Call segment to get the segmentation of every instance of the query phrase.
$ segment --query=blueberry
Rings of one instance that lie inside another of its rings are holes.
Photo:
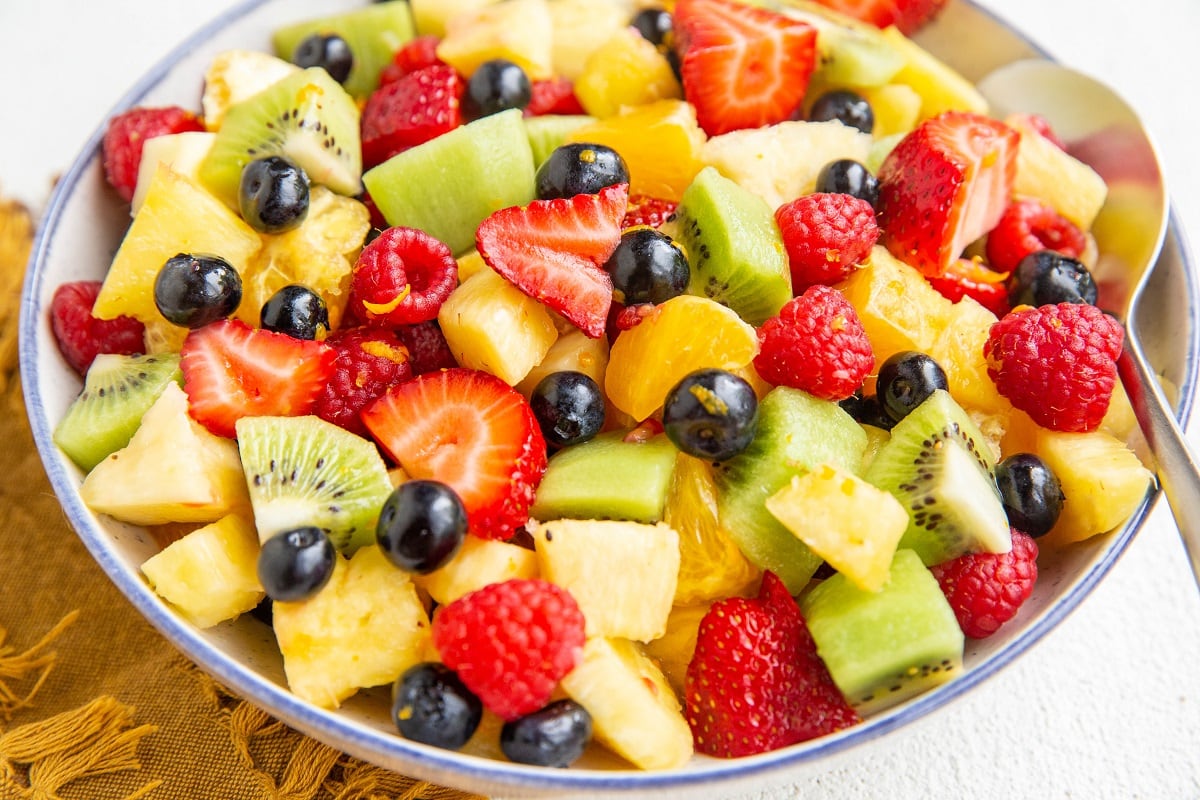
[[[940,365],[927,354],[914,351],[901,351],[888,358],[879,369],[877,380],[877,395],[884,412],[895,421],[900,421],[938,389],[948,389],[946,374]]]
[[[604,145],[581,143],[573,143],[557,147],[536,172],[536,191],[538,199],[568,198],[580,194],[594,194],[608,186],[629,182],[628,166],[617,152]]]
[[[532,93],[531,81],[525,71],[516,63],[503,59],[494,59],[481,63],[472,74],[468,82],[465,100],[469,115],[476,119],[510,109],[524,109],[530,104]]]
[[[851,195],[865,201],[875,208],[878,204],[879,192],[878,180],[862,163],[851,159],[839,159],[825,165],[819,173],[814,191],[821,193],[838,193]]]
[[[869,425],[886,430],[891,430],[897,422],[884,412],[877,395],[863,395],[861,388],[849,397],[839,401],[839,405],[856,421],[863,425]]]
[[[461,499],[451,487],[438,481],[413,479],[400,484],[389,496],[383,505],[376,526],[376,539],[381,550],[394,565],[410,573],[426,574],[440,567],[458,551],[466,535],[468,526],[467,513]]]
[[[280,233],[298,227],[307,217],[310,201],[310,190],[309,179],[303,169],[285,157],[274,155],[250,161],[243,169],[240,180],[238,197],[240,214],[251,227],[263,233]]]
[[[349,76],[354,64],[354,55],[347,41],[339,35],[331,33],[313,33],[302,40],[296,47],[292,55],[292,62],[301,68],[318,67],[324,68],[337,83],[344,83]]]
[[[270,297],[260,311],[260,322],[263,329],[285,334],[297,339],[316,340],[324,333],[328,333],[330,328],[327,306],[321,296],[308,287],[296,284],[291,284],[283,287]]]
[[[699,369],[688,374],[670,390],[664,403],[662,421],[666,435],[683,452],[707,460],[722,461],[742,452],[752,441],[757,426],[758,404],[753,388],[741,377],[720,369]]]
[[[412,666],[397,679],[393,687],[392,718],[398,730],[405,738],[444,749],[457,750],[464,746],[474,733],[482,717],[482,703],[462,682],[454,672],[441,663],[425,662]]]
[[[564,447],[592,439],[600,430],[605,420],[605,403],[602,391],[594,379],[584,373],[569,370],[550,373],[538,383],[530,396],[531,407],[548,444],[558,447]]]
[[[874,125],[874,113],[868,101],[857,93],[847,90],[833,90],[822,95],[815,101],[809,112],[809,121],[828,121],[835,120],[868,134],[872,133]]]
[[[673,29],[673,19],[671,14],[664,9],[654,7],[643,9],[636,13],[629,24],[645,39],[657,47],[661,48],[667,46],[667,40]]]
[[[690,269],[687,256],[671,237],[652,228],[633,228],[623,233],[618,245],[604,266],[612,279],[615,299],[626,305],[649,303],[658,304],[685,293],[690,279]]]
[[[1093,278],[1086,266],[1076,259],[1051,250],[1041,250],[1029,254],[1020,261],[1011,279],[1009,290],[1010,305],[1014,306],[1021,305],[1039,306],[1048,304],[1069,303],[1096,305],[1097,297],[1097,287]]]
[[[1016,529],[1036,538],[1046,534],[1055,524],[1060,514],[1064,499],[1059,479],[1040,458],[1033,454],[1019,453],[1007,457],[997,464],[994,470],[995,481],[1011,526]]]
[[[328,581],[332,575],[338,554],[327,534],[316,526],[305,526],[273,535],[261,547],[257,563],[257,573],[261,584],[269,597],[274,601],[292,602],[306,599],[317,593]]]
[[[241,301],[243,289],[240,275],[234,267],[219,256],[181,253],[169,258],[156,276],[154,291],[155,303],[161,314],[171,323],[194,329],[230,315],[236,310]]]
[[[592,720],[590,714],[578,703],[569,699],[563,699],[551,703],[539,710],[504,724],[500,736],[500,746],[505,755],[514,762],[549,767],[567,767],[580,757],[592,736]]]

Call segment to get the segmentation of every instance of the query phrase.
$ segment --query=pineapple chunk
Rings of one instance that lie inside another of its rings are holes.
[[[423,35],[444,36],[453,21],[461,17],[466,17],[488,6],[496,4],[500,0],[410,0],[409,4],[412,12],[417,33]]]
[[[604,377],[609,355],[609,345],[606,337],[592,338],[576,328],[560,335],[540,362],[534,366],[516,388],[528,398],[541,380],[550,374],[561,371],[577,371],[589,376],[600,386],[604,386]]]
[[[176,522],[211,523],[234,511],[249,508],[249,497],[236,443],[210,433],[189,417],[187,396],[177,383],[169,383],[155,402],[144,414],[141,424],[126,447],[110,455],[87,475],[80,489],[81,499],[92,510],[132,524],[155,525]]]
[[[875,115],[875,123],[872,134],[877,140],[897,134],[906,134],[915,128],[919,121],[922,103],[921,97],[912,87],[905,84],[894,83],[870,89],[863,90],[863,97],[870,103]]]
[[[459,286],[440,308],[438,320],[451,351],[461,366],[488,372],[515,386],[542,360],[558,336],[553,318],[545,306],[523,292],[490,269],[484,269]]]
[[[248,50],[231,50],[216,54],[204,76],[204,89],[201,101],[205,126],[211,131],[216,131],[220,126],[228,109],[299,70],[298,66],[262,51]]]
[[[908,85],[922,98],[920,116],[922,120],[949,110],[956,110],[985,114],[989,111],[987,102],[972,83],[929,52],[909,39],[893,26],[882,30],[883,37],[905,57],[905,63],[893,77],[893,82]]]
[[[678,534],[663,523],[649,524],[612,520],[579,520],[561,519],[533,526],[531,531],[542,577],[568,590],[576,600],[585,617],[587,636],[613,636],[646,642],[664,634],[675,592],[680,560]]]
[[[588,114],[597,118],[605,118],[616,114],[624,107],[640,106],[664,99],[678,99],[682,97],[682,89],[663,53],[631,27],[623,27],[616,30],[588,59],[574,86],[577,97]]]
[[[209,132],[188,131],[180,133],[153,137],[145,141],[138,170],[138,177],[131,205],[131,216],[135,216],[143,203],[151,182],[160,163],[166,165],[175,172],[196,182],[199,167],[215,140],[217,134]]]
[[[802,476],[792,478],[791,483],[766,499],[767,510],[813,551],[859,588],[872,592],[879,592],[888,580],[890,567],[898,544],[909,524],[909,514],[895,496],[831,465],[823,464]]]
[[[473,248],[460,256],[456,260],[458,273],[458,281],[462,283],[488,267],[482,256],[476,248]]]
[[[425,655],[430,633],[429,619],[412,581],[389,562],[376,545],[360,548],[350,560],[338,557],[331,580],[314,596],[303,602],[276,602],[273,607],[273,623],[290,689],[298,696],[323,708],[334,708],[361,688],[390,684]]]
[[[207,628],[254,609],[266,594],[257,577],[258,539],[252,519],[236,512],[185,535],[143,563],[141,569],[154,591],[197,627]]]
[[[1011,408],[1011,403],[998,393],[994,383],[988,375],[983,350],[990,328],[996,321],[995,315],[972,298],[965,297],[947,308],[943,327],[929,344],[928,354],[945,370],[951,395],[967,411],[978,411],[991,414],[1006,414]]]
[[[536,554],[529,549],[503,541],[483,539],[475,536],[467,536],[460,549],[447,563],[427,574],[413,576],[414,583],[429,594],[432,599],[441,605],[447,605],[462,596],[487,585],[513,579],[531,579],[539,576]]]
[[[590,0],[554,0],[549,5],[553,30],[552,61],[554,73],[571,81],[577,81],[591,55],[616,33],[626,27],[632,14],[623,4]]]
[[[1107,198],[1107,187],[1104,179],[1089,166],[1070,155],[1033,128],[1026,116],[1012,115],[1004,122],[1019,132],[1020,138],[1017,154],[1017,168],[1013,191],[1015,195],[1037,198],[1048,204],[1085,232],[1090,229]]]
[[[591,638],[585,643],[582,662],[563,678],[561,685],[566,694],[585,708],[592,717],[595,740],[641,769],[668,769],[680,767],[693,755],[693,738],[677,697],[660,669],[633,641],[611,638]]]
[[[667,629],[663,636],[646,644],[644,649],[647,656],[655,660],[670,684],[679,696],[684,696],[685,690],[687,669],[695,650],[699,625],[711,606],[710,602],[697,605],[679,606],[673,608],[667,622]]]
[[[473,11],[465,12],[447,20],[445,36],[437,46],[437,57],[457,69],[460,74],[470,76],[484,62],[499,58],[506,59],[519,65],[532,81],[553,77],[553,24],[547,0],[507,0],[501,3],[486,5]]]

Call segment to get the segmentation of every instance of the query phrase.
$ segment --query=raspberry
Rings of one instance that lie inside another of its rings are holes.
[[[366,436],[367,432],[359,417],[359,411],[371,401],[379,397],[389,388],[412,378],[413,373],[408,350],[398,336],[390,330],[375,328],[349,328],[334,332],[324,340],[336,353],[331,374],[316,402],[314,414],[353,433]]]
[[[93,316],[92,311],[101,286],[100,281],[79,281],[62,284],[56,290],[51,300],[50,315],[52,330],[61,353],[70,365],[81,375],[85,374],[96,356],[101,353],[132,355],[144,352],[144,324],[133,317],[123,316],[110,320],[102,320]]]
[[[818,284],[785,304],[778,315],[767,320],[759,329],[760,351],[753,361],[760,377],[773,384],[797,388],[824,399],[841,400],[853,394],[875,364],[870,343],[855,310],[838,291]]]
[[[380,87],[396,82],[406,75],[429,66],[444,64],[436,52],[440,39],[434,35],[421,35],[414,38],[396,51],[391,61],[380,73],[379,82]]]
[[[156,108],[138,107],[111,118],[102,142],[103,163],[107,181],[126,202],[132,201],[144,143],[148,139],[163,135],[192,131],[205,131],[205,126],[196,115],[180,107],[171,106]]]
[[[390,227],[361,251],[353,270],[349,302],[354,317],[372,325],[387,327],[423,322],[435,319],[442,304],[457,285],[457,262],[445,244],[418,229],[403,227]]]
[[[437,322],[432,320],[425,322],[398,327],[395,331],[409,352],[410,362],[414,375],[418,375],[459,366]]]
[[[1049,249],[1077,259],[1087,246],[1085,234],[1076,226],[1049,206],[1035,199],[1021,199],[1012,202],[1006,209],[997,225],[988,235],[986,242],[987,258],[992,269],[1001,272],[1012,272],[1026,255],[1041,250]]]
[[[979,640],[991,635],[1016,614],[1020,606],[1032,593],[1037,576],[1038,547],[1033,537],[1012,528],[1012,550],[1004,554],[981,553],[964,555],[935,566],[931,570],[952,608],[965,635]]]
[[[432,639],[442,659],[487,708],[506,720],[512,720],[545,706],[561,678],[579,663],[585,638],[584,617],[573,597],[563,588],[541,579],[514,579],[489,585],[466,595],[441,608],[433,618]]]
[[[461,102],[465,87],[464,81],[454,68],[444,64],[436,64],[412,72],[372,92],[363,108],[361,119],[361,144],[364,169],[377,165],[398,153],[428,141],[459,126],[462,122]]]
[[[880,234],[873,207],[866,201],[850,195],[837,193],[816,193],[803,196],[781,206],[776,210],[775,217],[781,231],[791,270],[794,291],[798,293],[808,286],[819,284],[831,285],[845,278],[868,256]]]
[[[1057,431],[1086,432],[1098,427],[1107,410],[1116,378],[1116,361],[1123,347],[1123,330],[1118,322],[1094,306],[1083,304],[1062,303],[1035,308],[1019,307],[991,327],[984,349],[988,373],[1000,393],[1041,426]]]
[[[524,110],[524,116],[557,115],[581,115],[586,114],[575,93],[573,82],[564,78],[557,77],[549,79],[537,80],[531,82],[531,100]]]
[[[629,200],[628,208],[621,224],[623,230],[631,227],[643,225],[657,228],[669,220],[673,218],[678,204],[673,201],[646,195],[633,195]]]
[[[1036,114],[1015,114],[1014,118],[1010,119],[1010,123],[1015,122],[1023,122],[1036,132],[1048,140],[1060,149],[1065,151],[1067,149],[1065,144],[1053,129],[1048,120],[1043,116]]]

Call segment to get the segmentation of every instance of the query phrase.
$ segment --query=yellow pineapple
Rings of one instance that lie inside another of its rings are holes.
[[[155,592],[197,627],[206,628],[234,618],[255,608],[265,595],[257,575],[258,537],[252,519],[243,514],[234,513],[184,535],[144,562],[140,569]]]
[[[576,96],[588,114],[601,119],[612,116],[625,107],[639,106],[665,99],[678,99],[682,97],[682,88],[664,54],[632,27],[620,27],[597,49],[591,54],[574,84]]]
[[[552,63],[555,74],[572,81],[577,81],[583,72],[589,57],[616,33],[627,26],[632,14],[626,4],[615,2],[598,2],[594,0],[552,0],[549,5],[553,31]]]
[[[609,356],[609,345],[606,337],[592,338],[577,329],[571,328],[559,336],[539,363],[533,367],[516,388],[528,398],[541,380],[551,373],[562,371],[577,371],[589,376],[600,386],[604,387],[604,378]]]
[[[882,86],[862,90],[863,97],[870,103],[875,115],[875,124],[871,134],[877,139],[898,134],[905,134],[915,128],[921,117],[922,98],[910,85],[898,83],[890,83]]]
[[[334,708],[361,688],[391,684],[408,668],[419,662],[427,653],[430,623],[413,581],[389,562],[376,545],[360,548],[350,560],[339,556],[329,582],[314,596],[301,602],[274,602],[273,622],[290,690],[301,698],[323,708]]]
[[[1106,200],[1108,191],[1104,179],[1089,166],[1073,157],[1033,128],[1027,117],[1017,115],[1008,118],[1004,121],[1021,135],[1017,153],[1017,168],[1013,191],[1015,195],[1036,198],[1049,205],[1085,232],[1090,229]]]
[[[1000,395],[988,374],[983,350],[991,326],[997,321],[994,314],[970,297],[965,297],[948,307],[942,320],[943,326],[930,343],[928,352],[945,370],[951,395],[965,410],[1005,414],[1012,408],[1010,402]]]
[[[443,37],[451,23],[457,18],[468,16],[488,6],[495,4],[501,0],[410,0],[410,5],[417,34]]]
[[[228,109],[299,70],[298,66],[262,51],[238,49],[219,53],[214,57],[204,75],[204,87],[201,103],[205,126],[211,131],[218,130]]]
[[[489,4],[466,11],[446,20],[444,37],[437,46],[437,57],[458,70],[462,75],[469,76],[484,62],[494,59],[506,59],[519,65],[532,81],[553,77],[553,25],[547,0],[507,0],[501,3]]]
[[[466,594],[489,584],[516,578],[529,579],[538,577],[539,573],[536,554],[531,550],[511,543],[495,540],[487,540],[474,536],[467,536],[460,549],[451,559],[437,569],[427,574],[413,576],[414,583],[429,594],[438,604],[445,605]]]
[[[696,605],[678,606],[673,608],[668,618],[666,631],[664,635],[646,644],[644,648],[645,653],[656,662],[672,687],[681,698],[685,692],[687,669],[695,650],[699,625],[711,606],[711,602]]]
[[[473,248],[457,257],[458,278],[460,283],[464,282],[477,273],[488,268],[482,256],[477,249]]]
[[[928,51],[909,39],[893,26],[882,30],[883,37],[904,57],[905,63],[893,77],[892,82],[908,85],[922,98],[920,119],[928,118],[948,110],[956,110],[987,114],[988,104],[972,83]]]
[[[138,170],[138,176],[130,209],[131,215],[135,217],[143,202],[160,163],[176,172],[194,181],[198,181],[198,169],[216,138],[216,134],[211,132],[188,131],[180,133],[153,137],[145,141]]]

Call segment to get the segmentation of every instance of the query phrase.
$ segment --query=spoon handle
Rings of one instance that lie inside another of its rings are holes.
[[[1196,460],[1146,359],[1136,336],[1129,335],[1118,363],[1118,371],[1142,431],[1156,462],[1158,478],[1170,505],[1191,563],[1193,574],[1200,587],[1200,472]]]

